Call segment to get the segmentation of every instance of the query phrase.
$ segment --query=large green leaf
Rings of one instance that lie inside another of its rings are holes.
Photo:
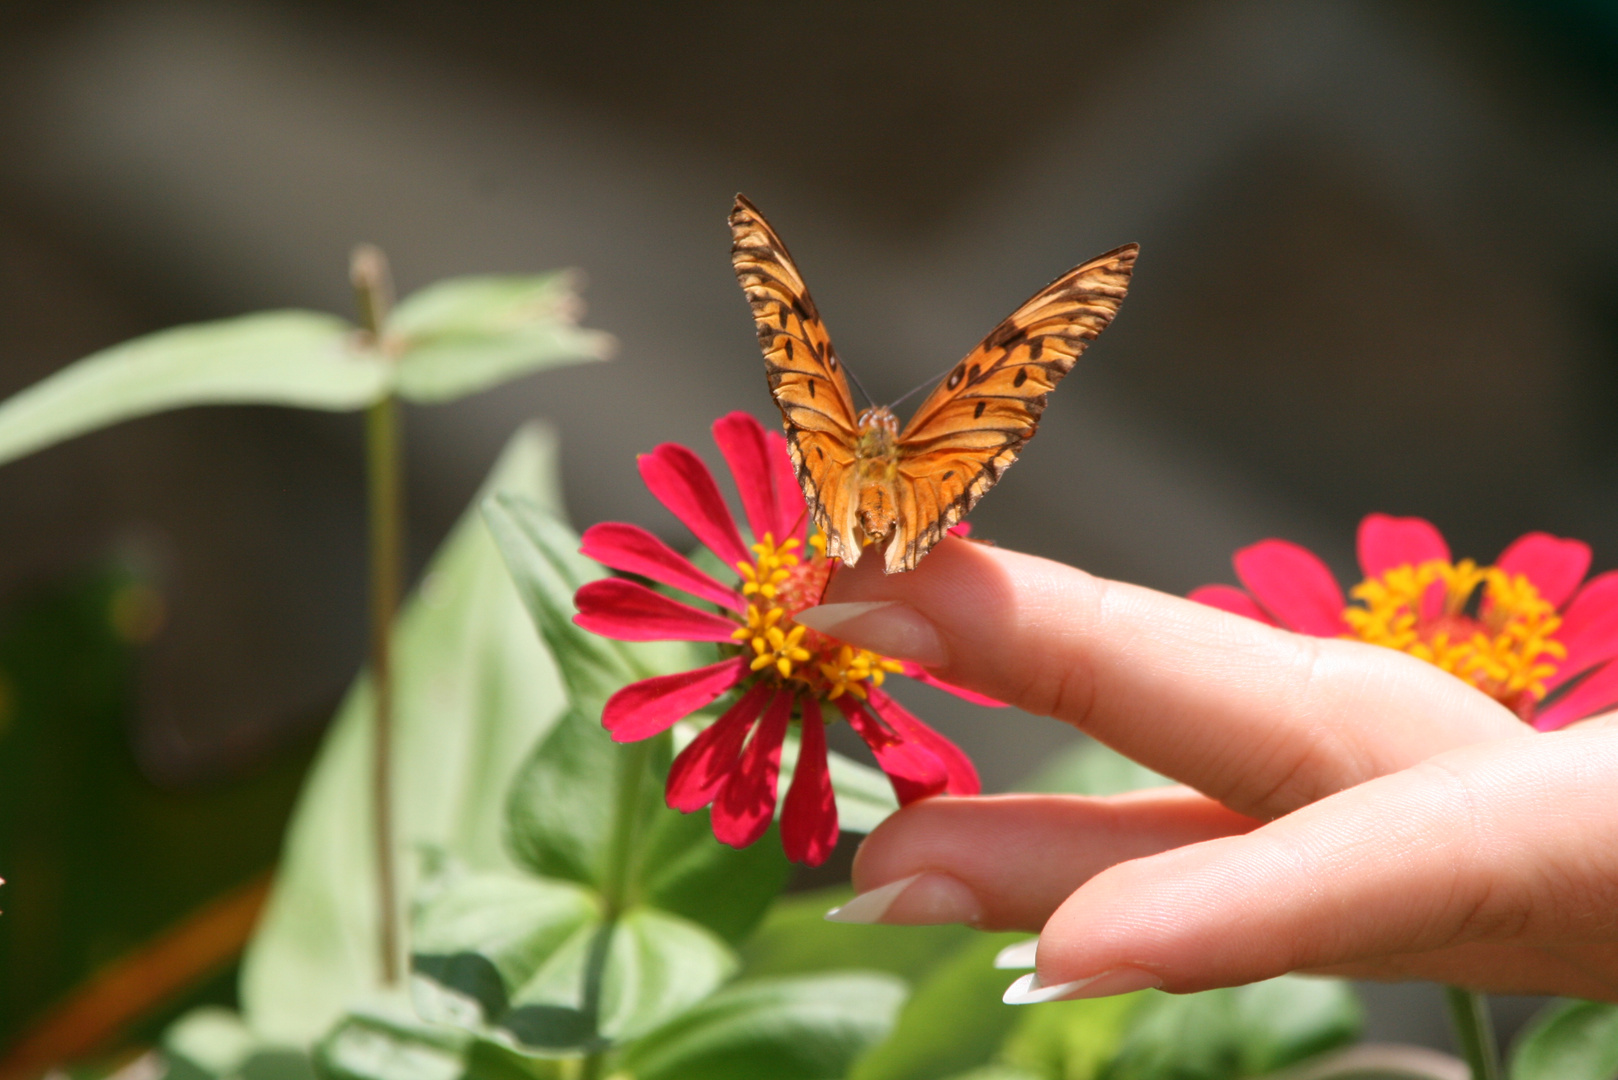
[[[1511,1080],[1612,1080],[1618,1076],[1618,1006],[1586,1001],[1566,1001],[1552,1004],[1538,1014],[1512,1046],[1508,1074]]]
[[[414,919],[413,968],[423,979],[415,983],[417,1012],[429,1021],[464,1024],[469,1017],[476,1026],[491,1023],[509,1008],[509,988],[522,984],[570,939],[599,925],[602,911],[594,894],[570,883],[505,872],[456,875],[442,886],[423,888],[432,895],[420,902]]]
[[[734,955],[715,935],[687,920],[646,907],[633,908],[606,922],[583,890],[563,883],[529,880],[528,891],[533,902],[525,911],[520,888],[481,882],[472,890],[457,885],[423,913],[413,987],[417,1010],[427,1020],[450,1025],[536,1053],[563,1053],[587,1050],[634,1038],[674,1018],[714,991],[737,967]]]
[[[898,926],[828,922],[824,913],[850,899],[853,891],[846,886],[784,895],[770,909],[761,927],[741,945],[745,973],[750,976],[774,976],[816,973],[845,968],[872,969],[896,975],[917,984],[929,971],[978,938],[977,933],[962,925]],[[992,977],[1002,989],[1008,977],[998,973]]]
[[[404,300],[387,319],[387,336],[398,357],[395,386],[401,397],[424,404],[452,400],[547,367],[608,358],[615,344],[609,335],[574,325],[580,305],[574,287],[576,276],[566,271],[537,276],[487,276],[454,278],[431,285]]]
[[[186,406],[231,403],[269,403],[330,410],[353,410],[370,404],[386,390],[389,366],[376,354],[354,347],[351,328],[340,318],[313,312],[279,311],[179,327],[128,341],[84,358],[0,403],[0,463],[8,462],[58,442],[132,418]]]
[[[652,821],[638,862],[636,892],[649,905],[684,917],[711,930],[733,945],[745,940],[755,930],[790,877],[792,870],[773,827],[759,842],[739,851],[722,844],[713,837],[710,817],[706,811],[685,815],[662,806]]]
[[[513,785],[508,805],[508,841],[514,854],[531,871],[600,888],[606,881],[616,805],[615,793],[621,770],[637,765],[643,774],[635,779],[644,788],[650,789],[654,781],[644,763],[611,740],[598,718],[574,707],[567,712],[529,758]],[[643,835],[657,807],[656,791],[646,791],[638,801],[635,835]]]
[[[162,1048],[169,1065],[167,1076],[171,1080],[207,1080],[235,1075],[257,1047],[257,1040],[235,1012],[222,1008],[209,1006],[193,1010],[171,1025],[164,1033]]]
[[[538,746],[513,786],[509,807],[509,843],[519,859],[532,871],[600,888],[606,886],[618,788],[627,769],[640,768],[637,819],[632,830],[631,867],[625,883],[630,899],[681,915],[734,942],[745,936],[758,922],[790,872],[774,835],[740,852],[713,840],[707,812],[683,816],[663,803],[661,773],[609,737],[596,717],[571,709]]]
[[[467,1072],[465,1060],[472,1038],[462,1031],[433,1027],[419,1022],[362,1012],[345,1017],[319,1044],[315,1053],[322,1075],[330,1080],[459,1080]]]
[[[396,641],[397,673],[394,760],[395,820],[401,860],[402,896],[410,896],[417,875],[413,856],[430,849],[445,852],[474,870],[509,867],[501,836],[505,793],[521,761],[563,708],[564,694],[553,664],[536,636],[479,516],[470,512],[454,530],[400,619]],[[266,1040],[303,1046],[322,1035],[348,1008],[366,1000],[378,984],[377,923],[369,799],[371,768],[371,694],[362,678],[340,709],[294,815],[272,897],[244,960],[240,997],[248,1024]],[[529,428],[512,441],[483,492],[511,490],[554,505],[554,443],[545,431]]]
[[[886,1035],[905,996],[904,982],[891,976],[865,972],[842,972],[808,977],[753,980],[732,985],[629,1047],[620,1061],[621,1069],[640,1080],[830,1080],[843,1077],[856,1056]]]
[[[1154,1080],[1167,1076],[1189,1080],[1231,1080],[1263,1074],[1355,1040],[1363,1020],[1360,1006],[1349,985],[1338,980],[1285,976],[1266,982],[1184,996],[1149,993],[1107,1075],[1110,1080]]]
[[[981,933],[934,968],[916,988],[902,1011],[892,1036],[859,1059],[849,1076],[851,1080],[926,1080],[990,1063],[1023,1014],[1020,1008],[1003,1004],[1000,998],[1008,980],[1005,972],[993,969],[994,955],[1014,937]]]
[[[639,676],[621,645],[574,626],[573,595],[583,583],[605,576],[604,568],[578,554],[579,537],[534,501],[504,493],[486,501],[482,511],[526,609],[566,679],[570,699],[586,712],[593,708],[598,718],[601,705],[613,691]]]
[[[1000,1063],[1044,1077],[1059,1077],[1063,1080],[1091,1080],[1102,1075],[1117,1052],[1129,1024],[1141,1006],[1143,995],[1135,994],[1051,1004],[1023,1010],[1018,1023],[999,1053]]]
[[[616,1042],[631,1040],[663,1024],[697,1004],[733,976],[739,965],[734,953],[716,936],[695,923],[655,909],[642,907],[629,910],[613,927],[602,984],[600,1022],[601,1034]]]
[[[1043,768],[1018,785],[1018,790],[1033,792],[1104,796],[1169,785],[1172,781],[1098,742],[1088,740],[1059,754]]]
[[[1242,1075],[1255,1075],[1277,1070],[1333,1048],[1344,1046],[1358,1038],[1364,1023],[1364,1007],[1348,982],[1339,979],[1298,976],[1284,976],[1235,989],[1240,1068]]]

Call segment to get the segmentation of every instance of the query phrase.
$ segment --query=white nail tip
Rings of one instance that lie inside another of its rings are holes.
[[[828,921],[857,924],[869,924],[878,923],[901,894],[922,875],[917,873],[857,895],[843,905],[827,912],[824,917]]]
[[[1050,986],[1043,986],[1039,981],[1037,973],[1030,973],[1019,978],[1008,987],[1003,996],[1003,1002],[1010,1005],[1038,1004],[1059,1000],[1091,980],[1085,979],[1066,982]]]
[[[997,969],[1008,970],[1034,968],[1039,939],[1033,938],[1006,946],[996,955],[993,966]]]
[[[824,633],[831,633],[849,621],[880,609],[893,606],[895,601],[877,601],[824,604],[805,609],[793,615],[793,621]]]

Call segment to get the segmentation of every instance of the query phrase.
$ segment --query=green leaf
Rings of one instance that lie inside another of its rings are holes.
[[[536,276],[484,276],[455,278],[433,284],[402,301],[387,320],[386,336],[397,355],[396,390],[402,398],[421,403],[447,402],[545,368],[606,359],[615,347],[610,335],[575,325],[581,305],[574,289],[576,274],[561,272]]]
[[[391,1017],[361,1013],[347,1016],[318,1044],[315,1054],[322,1076],[339,1080],[459,1080],[466,1073],[465,1060],[471,1040],[464,1032]]]
[[[278,311],[174,328],[124,342],[81,359],[0,404],[0,465],[67,439],[130,419],[186,406],[209,404],[267,403],[330,410],[354,410],[370,404],[385,392],[388,367],[378,355],[351,347],[351,328],[341,319],[313,312]]]
[[[402,896],[413,895],[416,856],[436,848],[476,871],[511,867],[502,839],[504,796],[519,765],[562,709],[564,694],[554,666],[535,634],[502,563],[477,514],[469,513],[454,530],[400,618],[396,640],[397,672],[393,775]],[[272,897],[244,960],[240,989],[244,1015],[256,1033],[273,1042],[306,1047],[348,1010],[374,993],[380,980],[370,807],[372,716],[370,690],[363,678],[349,694],[329,732],[294,814]],[[513,490],[554,504],[554,442],[540,429],[528,429],[514,438],[483,491]]]
[[[1537,1014],[1513,1045],[1510,1055],[1508,1073],[1510,1080],[1611,1080],[1618,1075],[1618,1006],[1585,1001],[1565,1001],[1552,1004]]]
[[[1001,996],[1009,980],[1007,974],[992,967],[993,958],[1000,949],[1020,935],[975,934],[967,945],[941,963],[919,984],[902,1011],[892,1036],[859,1059],[849,1076],[851,1080],[926,1080],[990,1063],[1007,1035],[1022,1018],[1023,1010],[1002,1003]]]
[[[1099,796],[1118,794],[1173,784],[1170,780],[1098,742],[1087,741],[1061,753],[1044,768],[1018,786],[1018,790],[1045,793],[1080,794]]]
[[[508,987],[521,985],[568,940],[599,925],[601,914],[599,902],[591,893],[572,884],[511,873],[491,872],[455,876],[445,885],[423,890],[430,894],[416,909],[413,937],[413,967],[419,979],[412,983],[417,1012],[428,1021],[485,1027],[509,1009]]]
[[[552,901],[525,912],[514,889],[479,908],[480,897],[460,893],[448,909],[432,914],[431,954],[417,954],[413,992],[418,1012],[432,1021],[457,1025],[530,1052],[555,1054],[588,1050],[636,1037],[674,1018],[717,989],[736,969],[735,955],[716,937],[695,923],[648,908],[633,908],[609,924],[594,912],[580,920],[578,907]]]
[[[602,984],[600,1030],[616,1043],[636,1038],[680,1015],[713,992],[735,973],[739,965],[734,953],[715,935],[688,920],[649,908],[631,909],[614,927]]]
[[[1338,979],[1297,976],[1284,976],[1238,988],[1233,992],[1236,999],[1240,1069],[1243,1075],[1268,1073],[1357,1040],[1364,1025],[1364,1009],[1350,983]]]
[[[1362,1021],[1360,1005],[1347,984],[1337,980],[1287,976],[1261,983],[1188,995],[1149,994],[1107,1075],[1110,1080],[1144,1080],[1166,1076],[1191,1080],[1216,1080],[1257,1075],[1290,1065],[1314,1054],[1352,1042],[1358,1035]]]
[[[615,802],[615,791],[620,769],[641,763],[626,753],[601,726],[599,716],[572,707],[533,752],[517,776],[508,801],[508,843],[520,862],[535,873],[571,880],[597,888],[605,885]],[[642,798],[643,819],[657,811],[654,798]],[[639,782],[649,789],[654,780],[647,774]],[[635,831],[644,832],[645,820]]]
[[[1234,992],[1222,989],[1182,996],[1153,993],[1143,1002],[1108,1073],[1109,1080],[1217,1080],[1238,1075],[1240,1047],[1237,1041],[1238,1013]]]
[[[174,1080],[196,1080],[227,1077],[236,1074],[258,1046],[258,1041],[236,1013],[220,1007],[203,1007],[190,1011],[170,1026],[163,1035],[162,1049],[170,1065],[168,1076]]]
[[[1024,1010],[1019,1022],[999,1054],[1006,1065],[1040,1076],[1060,1077],[1064,1080],[1089,1080],[1101,1076],[1118,1051],[1130,1021],[1139,1010],[1146,995],[1132,994],[1119,996],[1054,1003]]]
[[[848,968],[872,969],[897,975],[914,984],[935,967],[960,949],[978,940],[979,934],[962,925],[914,926],[863,925],[827,922],[825,912],[847,901],[854,894],[847,886],[786,895],[774,904],[760,928],[741,945],[745,972],[750,976],[798,975]],[[1002,984],[1010,979],[1002,974],[996,976]]]
[[[610,694],[637,677],[623,647],[573,625],[573,595],[582,584],[603,577],[606,570],[578,553],[579,537],[531,500],[504,494],[486,501],[482,508],[488,527],[504,559],[519,596],[566,679],[570,699],[587,713],[593,710],[598,718],[601,705]]]
[[[773,828],[748,849],[736,850],[715,840],[708,811],[685,815],[662,806],[655,818],[640,859],[638,893],[649,905],[682,916],[712,931],[733,945],[749,938],[791,876],[792,866],[783,853],[778,832]]]
[[[623,1056],[621,1068],[639,1080],[826,1080],[844,1076],[855,1057],[885,1036],[905,995],[903,981],[887,976],[856,971],[810,977],[755,980],[730,986],[632,1045]]]

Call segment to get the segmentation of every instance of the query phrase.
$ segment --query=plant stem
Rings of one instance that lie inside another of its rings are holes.
[[[616,920],[628,905],[629,880],[634,856],[636,834],[641,815],[640,806],[649,766],[650,753],[654,740],[647,739],[629,744],[620,755],[618,780],[611,835],[609,840],[608,859],[603,882],[603,894],[606,904],[606,917],[609,922]]]
[[[1457,1044],[1468,1064],[1472,1080],[1500,1080],[1499,1061],[1492,1019],[1485,995],[1451,986],[1445,986],[1446,1001]]]
[[[392,633],[401,593],[403,534],[403,476],[399,406],[390,393],[367,409],[366,444],[370,548],[370,632],[371,678],[374,700],[372,795],[382,980],[387,986],[400,979],[400,942],[392,796],[392,758],[394,691]],[[352,253],[351,274],[363,326],[374,349],[383,349],[382,333],[391,300],[388,266],[380,250],[363,244]]]
[[[586,975],[584,1009],[594,1020],[598,1015],[605,968],[617,922],[629,905],[631,874],[636,857],[637,835],[653,746],[657,739],[647,739],[627,745],[620,754],[611,831],[602,885],[604,920],[600,935],[594,944]],[[586,1053],[580,1065],[579,1080],[601,1080],[605,1067],[607,1050],[601,1049]]]

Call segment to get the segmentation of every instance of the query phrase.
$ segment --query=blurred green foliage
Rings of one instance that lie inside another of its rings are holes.
[[[166,791],[142,776],[131,748],[140,643],[161,630],[162,598],[154,584],[119,564],[107,563],[30,591],[0,608],[0,872],[8,881],[0,893],[0,1040],[11,1042],[25,1024],[98,968],[143,942],[220,893],[239,885],[271,866],[313,746],[300,747],[231,782],[203,790]],[[233,991],[226,973],[192,998],[228,1000]]]

